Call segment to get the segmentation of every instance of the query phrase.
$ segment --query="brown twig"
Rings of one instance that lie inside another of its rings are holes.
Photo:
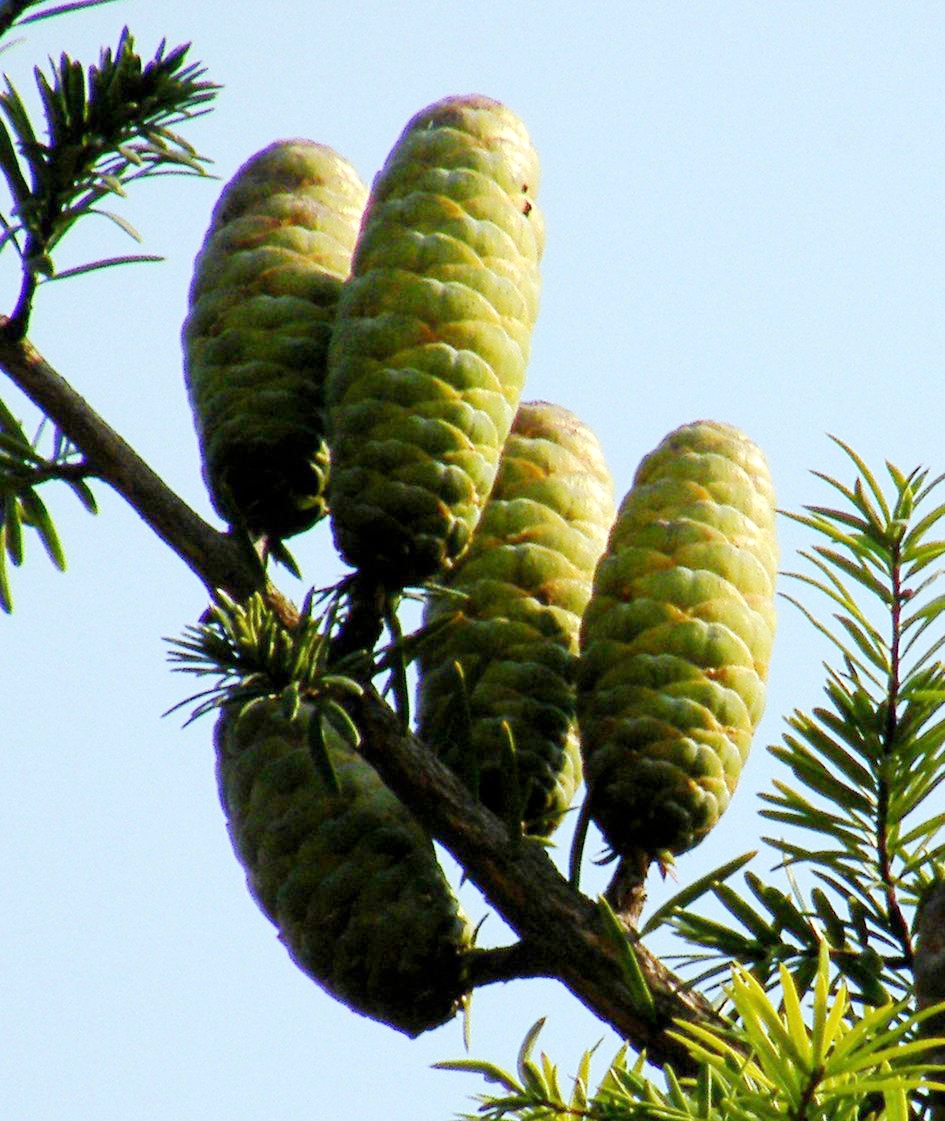
[[[490,984],[528,978],[549,977],[547,964],[537,955],[530,946],[522,942],[509,946],[487,949],[474,949],[467,955],[466,978],[471,989]]]
[[[17,19],[28,9],[37,5],[37,0],[8,0],[0,5],[0,36],[5,35],[14,25]]]
[[[383,632],[385,605],[388,593],[381,583],[356,574],[348,580],[348,608],[346,616],[332,642],[330,661],[336,663],[358,652],[365,652],[370,656]]]
[[[641,851],[630,858],[622,857],[604,895],[612,909],[628,930],[635,930],[646,901],[646,878],[650,862],[648,855]]]

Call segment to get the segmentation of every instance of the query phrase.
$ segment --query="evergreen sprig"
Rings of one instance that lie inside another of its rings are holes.
[[[295,630],[290,630],[280,621],[259,592],[240,604],[220,591],[202,622],[186,628],[183,637],[166,639],[171,648],[168,656],[176,671],[218,679],[211,688],[194,695],[174,706],[170,711],[193,705],[189,722],[224,704],[288,691],[311,700],[322,695],[360,693],[363,688],[344,673],[329,669],[330,638],[338,607],[337,597],[331,599],[323,615],[312,618],[313,594],[308,595]]]
[[[205,79],[202,65],[186,62],[187,45],[169,50],[163,41],[150,62],[142,61],[126,28],[115,50],[103,49],[97,64],[87,68],[64,53],[47,73],[34,71],[42,108],[42,124],[36,124],[9,76],[0,92],[0,174],[8,187],[10,205],[0,209],[0,250],[13,245],[22,260],[22,276],[15,310],[0,325],[4,344],[17,348],[27,329],[36,287],[41,278],[60,279],[116,264],[160,258],[141,254],[104,258],[56,272],[52,252],[78,220],[92,213],[107,216],[138,241],[138,234],[123,217],[99,205],[107,195],[124,196],[127,185],[136,180],[164,173],[205,174],[206,159],[175,131],[180,124],[205,112],[218,87]],[[95,511],[95,501],[85,481],[93,472],[59,432],[53,434],[51,452],[41,452],[37,440],[29,439],[9,409],[0,401],[0,610],[12,611],[9,568],[21,565],[24,557],[24,529],[34,530],[55,566],[64,568],[64,555],[52,517],[37,490],[50,479],[68,483],[88,510]],[[110,0],[82,0],[50,4],[15,0],[0,4],[0,37],[19,26],[104,3]]]
[[[663,1068],[662,1085],[649,1076],[642,1057],[630,1061],[625,1047],[619,1052],[595,1090],[589,1085],[593,1050],[583,1053],[568,1093],[563,1092],[557,1068],[547,1055],[533,1056],[542,1021],[529,1030],[520,1050],[515,1073],[488,1062],[465,1060],[437,1064],[440,1068],[478,1074],[501,1089],[499,1093],[480,1095],[478,1117],[493,1121],[562,1121],[570,1117],[594,1121],[806,1121],[859,1121],[868,1116],[881,1116],[887,1121],[907,1121],[915,1091],[929,1089],[929,1058],[938,1044],[931,1038],[917,1039],[919,1026],[933,1011],[908,1016],[901,1004],[887,1003],[863,1016],[854,1015],[846,987],[833,987],[828,946],[819,944],[808,1011],[804,1012],[803,993],[786,967],[779,968],[781,1001],[778,1005],[751,974],[735,966],[726,991],[737,1018],[731,1031],[697,1024],[680,1025],[678,1035],[701,1066],[697,1077],[679,1078],[670,1065]]]
[[[945,779],[945,670],[938,658],[945,640],[945,598],[936,585],[945,542],[938,537],[945,512],[939,489],[943,478],[918,468],[906,474],[887,463],[888,492],[851,448],[837,441],[858,470],[852,487],[819,475],[842,499],[838,506],[812,506],[793,518],[817,533],[821,541],[803,555],[812,570],[792,575],[830,601],[835,612],[829,625],[796,599],[792,599],[839,652],[839,666],[827,666],[826,703],[808,714],[797,710],[787,719],[789,730],[771,753],[792,771],[794,782],[777,780],[762,815],[802,832],[799,842],[779,836],[766,839],[789,865],[808,867],[821,884],[811,897],[821,925],[835,952],[834,961],[851,979],[866,966],[889,992],[907,991],[913,954],[910,915],[945,859],[944,814],[928,803]]]
[[[60,570],[66,569],[65,555],[53,521],[38,491],[42,485],[51,481],[66,482],[86,509],[93,513],[97,510],[95,499],[86,481],[91,472],[78,452],[58,429],[52,435],[47,453],[40,450],[47,426],[41,426],[33,440],[28,437],[21,424],[0,400],[0,609],[10,614],[13,605],[8,566],[19,567],[25,558],[24,529],[30,529],[35,533],[53,564]]]
[[[36,68],[34,74],[43,109],[43,129],[38,128],[9,76],[0,95],[0,168],[12,198],[11,212],[0,216],[3,232],[0,247],[13,244],[23,260],[24,279],[19,301],[6,331],[8,337],[19,337],[25,330],[37,278],[55,276],[52,252],[79,219],[93,213],[108,217],[138,241],[140,237],[125,218],[98,205],[106,196],[123,196],[130,182],[166,173],[204,174],[207,161],[175,129],[182,123],[203,113],[219,88],[204,78],[205,70],[199,63],[186,63],[188,45],[169,49],[164,41],[146,64],[136,52],[132,36],[125,28],[115,50],[103,49],[98,64],[87,67],[63,53],[48,75]],[[138,255],[92,261],[59,276],[70,275],[116,263],[155,258]]]
[[[807,909],[801,901],[753,873],[745,872],[743,891],[724,883],[713,885],[710,893],[735,921],[734,925],[697,913],[690,907],[675,908],[670,917],[670,924],[693,948],[682,953],[667,955],[668,959],[676,961],[692,984],[716,986],[727,973],[732,962],[748,970],[763,985],[773,985],[781,965],[790,965],[800,988],[807,988],[813,979],[821,937],[820,928],[812,923]]]
[[[169,658],[177,672],[216,677],[214,685],[170,708],[171,713],[189,705],[192,709],[188,722],[227,706],[241,706],[258,697],[280,697],[290,719],[294,719],[306,702],[310,715],[306,729],[313,762],[329,788],[338,786],[326,741],[333,736],[356,748],[360,742],[360,732],[345,707],[345,698],[363,693],[363,687],[351,677],[329,668],[330,638],[338,608],[338,595],[324,594],[330,603],[318,619],[310,615],[316,594],[309,593],[296,628],[291,631],[278,619],[258,592],[241,605],[220,591],[201,623],[187,628],[182,638],[171,638]]]

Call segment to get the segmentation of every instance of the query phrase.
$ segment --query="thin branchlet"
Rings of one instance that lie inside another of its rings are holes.
[[[65,0],[59,3],[50,3],[44,7],[45,0],[8,0],[0,4],[0,37],[7,34],[13,27],[22,27],[26,25],[70,13],[115,2],[115,0]]]
[[[219,87],[205,79],[202,65],[186,63],[187,45],[168,50],[164,42],[146,64],[135,51],[132,37],[126,28],[115,50],[103,49],[98,63],[87,68],[64,53],[48,75],[37,69],[34,73],[43,108],[44,140],[10,79],[0,94],[0,168],[13,201],[12,218],[3,218],[5,244],[15,245],[22,258],[22,275],[17,302],[2,331],[9,341],[25,338],[36,290],[44,277],[55,276],[52,252],[77,221],[92,213],[109,216],[136,239],[137,235],[127,221],[98,206],[107,196],[121,198],[130,183],[159,173],[204,174],[207,160],[173,129],[203,113]],[[99,260],[81,268],[102,267],[109,262]]]
[[[877,859],[879,876],[882,883],[890,929],[902,946],[904,958],[912,965],[912,944],[909,926],[899,902],[889,843],[890,819],[890,785],[886,761],[896,750],[898,742],[901,671],[902,605],[910,597],[903,587],[902,558],[902,528],[894,524],[889,538],[890,564],[890,612],[891,628],[888,677],[884,726],[882,730],[882,745],[883,759],[878,769],[877,810]]]
[[[802,1092],[796,1108],[790,1115],[790,1121],[806,1121],[811,1115],[811,1107],[815,1100],[815,1096],[823,1076],[823,1072],[820,1067],[812,1071]]]

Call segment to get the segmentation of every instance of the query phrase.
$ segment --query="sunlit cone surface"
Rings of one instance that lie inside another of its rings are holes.
[[[566,409],[542,402],[521,405],[504,450],[495,484],[469,548],[446,584],[457,596],[432,598],[424,621],[432,626],[450,617],[450,624],[434,631],[420,658],[419,735],[477,789],[483,802],[501,815],[514,788],[510,780],[506,721],[514,744],[516,781],[528,832],[550,834],[570,804],[582,774],[574,711],[578,634],[596,563],[604,548],[614,515],[613,487],[600,445],[592,431]]]
[[[295,720],[288,719],[279,700],[261,699],[219,718],[215,736],[219,787],[233,846],[247,873],[249,887],[263,912],[272,920],[295,963],[335,997],[357,1011],[413,1036],[451,1018],[463,997],[462,961],[469,944],[469,930],[440,868],[429,837],[364,759],[336,736],[325,741],[340,791],[329,790],[314,766],[306,736],[306,705]]]
[[[203,458],[205,475],[217,512],[231,524],[245,526],[251,533],[283,538],[307,528],[326,513],[328,450],[324,437],[324,384],[329,340],[342,283],[347,274],[368,191],[350,165],[331,149],[303,139],[276,142],[251,158],[222,191],[196,264],[183,336],[186,378]]]
[[[773,489],[762,453],[744,434],[727,425],[702,420],[674,431],[640,465],[632,488],[622,504],[605,555],[600,561],[582,628],[578,710],[592,815],[616,853],[653,858],[665,849],[678,854],[693,846],[713,827],[728,804],[749,751],[753,731],[762,714],[775,622],[773,601],[777,562]]]
[[[535,202],[539,171],[537,156],[519,119],[503,105],[480,95],[447,98],[423,110],[409,123],[374,182],[349,281],[345,286],[331,348],[327,393],[333,462],[331,501],[335,540],[347,561],[393,588],[420,582],[449,568],[467,545],[494,480],[498,460],[521,394],[539,293],[538,264],[543,244],[543,223]]]

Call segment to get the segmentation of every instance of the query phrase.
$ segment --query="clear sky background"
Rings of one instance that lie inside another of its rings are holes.
[[[944,469],[942,375],[945,346],[945,8],[935,3],[604,3],[248,2],[130,0],[40,25],[0,58],[0,65],[25,92],[33,63],[64,49],[88,63],[129,24],[143,53],[188,40],[223,89],[216,110],[186,133],[226,180],[247,157],[277,137],[303,136],[334,145],[370,181],[411,114],[447,93],[481,92],[503,100],[524,118],[542,158],[547,237],[543,296],[526,397],[560,401],[599,432],[621,495],[641,457],[677,425],[705,416],[742,426],[767,452],[782,508],[826,497],[811,469],[851,475],[826,433],[841,435],[871,462]],[[168,672],[163,636],[178,634],[206,606],[200,585],[118,499],[100,487],[101,517],[88,518],[67,493],[50,494],[70,565],[56,575],[35,543],[14,582],[16,615],[0,621],[3,725],[0,780],[0,1117],[5,1121],[361,1121],[447,1121],[483,1088],[476,1078],[430,1070],[433,1061],[463,1055],[459,1020],[414,1042],[345,1010],[297,971],[247,894],[225,832],[214,784],[210,721],[182,730],[180,717],[160,718],[193,684]],[[80,277],[40,291],[31,336],[42,352],[198,511],[211,516],[182,380],[179,335],[193,261],[221,183],[165,178],[134,191],[122,211],[164,261]],[[758,843],[758,794],[777,772],[764,747],[780,737],[786,712],[818,703],[823,645],[794,609],[784,604],[765,719],[733,806],[708,841],[677,864],[681,884]],[[557,984],[523,982],[477,993],[473,1009],[473,1054],[508,1065],[533,1020],[547,1014],[544,1044],[568,1075],[582,1050],[603,1037],[606,1056],[618,1042]],[[134,250],[109,223],[87,221],[65,246],[58,267]],[[341,573],[326,525],[295,543],[309,583],[325,585]],[[0,308],[12,308],[17,279],[12,255],[0,261]],[[807,535],[782,522],[783,567],[791,569]]]

